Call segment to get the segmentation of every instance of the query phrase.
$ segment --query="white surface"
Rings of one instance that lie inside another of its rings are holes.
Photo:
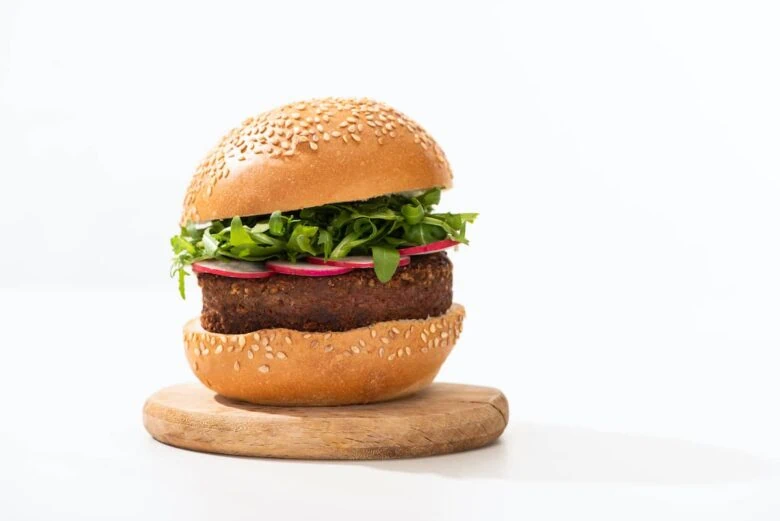
[[[778,364],[780,296],[780,154],[780,87],[778,11],[774,2],[482,2],[477,6],[357,3],[337,10],[332,2],[196,6],[126,3],[0,2],[0,217],[6,249],[0,260],[0,320],[4,372],[0,384],[0,519],[36,519],[312,517],[442,519],[777,519],[780,515],[780,433]],[[169,449],[150,440],[140,425],[144,397],[162,386],[191,379],[181,353],[179,326],[199,309],[197,291],[181,304],[167,275],[168,246],[191,169],[222,132],[248,115],[293,99],[331,94],[366,95],[387,101],[415,117],[441,142],[454,167],[457,187],[443,199],[448,208],[482,212],[471,232],[472,246],[456,254],[456,298],[468,306],[465,332],[440,379],[501,387],[511,401],[511,422],[501,444],[474,453],[418,461],[346,464],[263,461],[209,456]]]

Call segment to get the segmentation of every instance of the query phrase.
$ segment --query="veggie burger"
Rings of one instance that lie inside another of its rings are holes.
[[[225,135],[198,166],[185,197],[180,233],[170,239],[174,252],[172,270],[184,298],[186,277],[194,271],[203,294],[202,314],[184,326],[185,353],[195,374],[207,387],[228,398],[269,405],[333,405],[376,402],[407,395],[425,387],[433,380],[461,332],[465,308],[452,302],[452,265],[445,250],[466,242],[466,226],[477,217],[472,213],[447,213],[436,211],[442,190],[452,187],[452,173],[442,150],[417,123],[387,105],[366,99],[327,98],[294,103],[251,117]]]

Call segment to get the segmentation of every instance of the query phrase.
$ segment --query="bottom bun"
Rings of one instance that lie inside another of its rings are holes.
[[[185,352],[194,373],[208,388],[227,398],[265,405],[301,406],[362,404],[398,398],[418,391],[431,383],[454,345],[461,331],[465,311],[462,305],[454,304],[444,315],[418,320],[400,320],[381,322],[368,326],[341,332],[307,332],[280,328],[266,329],[244,334],[217,334],[202,329],[198,318],[190,320],[184,327]]]

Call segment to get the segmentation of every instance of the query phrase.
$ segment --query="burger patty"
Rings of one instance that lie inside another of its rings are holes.
[[[409,265],[399,268],[388,283],[380,283],[372,269],[356,269],[346,274],[329,277],[314,277],[279,275],[263,279],[240,279],[200,273],[196,274],[204,297],[200,324],[208,331],[226,334],[236,334],[277,327],[306,331],[343,331],[383,321],[403,319],[422,319],[443,314],[450,308],[452,301],[452,266],[445,252],[412,257]]]

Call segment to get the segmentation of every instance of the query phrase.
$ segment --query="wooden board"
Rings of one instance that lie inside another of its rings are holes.
[[[497,439],[506,428],[508,416],[508,403],[502,392],[492,388],[454,384],[436,383],[418,394],[398,400],[376,404],[334,407],[283,407],[261,406],[227,400],[199,384],[182,384],[160,390],[148,399],[143,409],[144,425],[153,438],[169,445],[199,451],[235,455],[278,458],[363,460],[416,457],[457,452],[481,447]]]

